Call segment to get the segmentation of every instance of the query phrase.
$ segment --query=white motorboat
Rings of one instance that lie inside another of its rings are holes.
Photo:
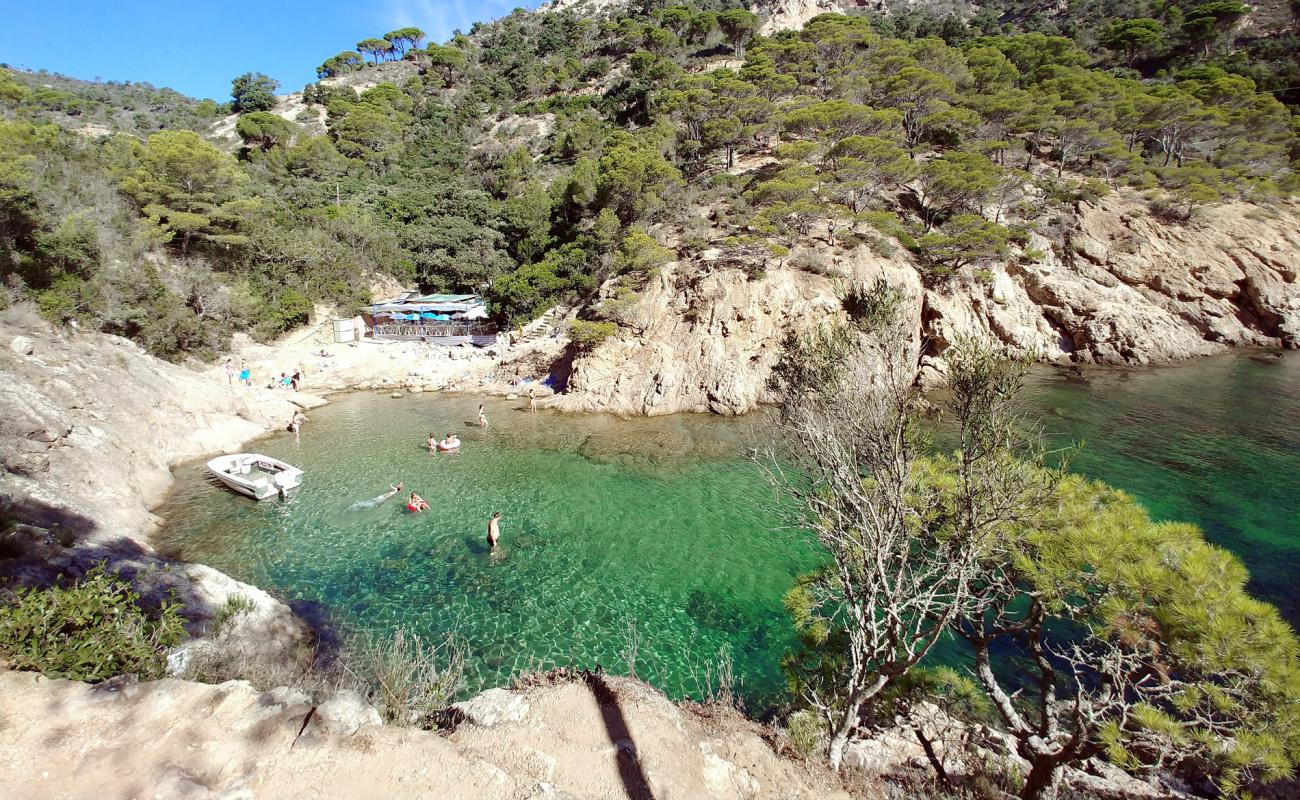
[[[257,453],[240,453],[217,457],[207,462],[208,470],[231,489],[260,501],[275,496],[285,497],[288,491],[301,485],[303,470],[277,459]]]

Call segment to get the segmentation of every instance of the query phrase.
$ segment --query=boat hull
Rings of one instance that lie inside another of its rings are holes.
[[[231,490],[259,501],[278,496],[286,496],[288,492],[301,484],[303,474],[302,470],[278,459],[255,453],[240,453],[214,458],[207,463],[208,471]]]

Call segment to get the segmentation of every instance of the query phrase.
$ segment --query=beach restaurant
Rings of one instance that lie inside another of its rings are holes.
[[[368,310],[373,338],[379,340],[423,341],[446,345],[466,343],[482,346],[496,343],[497,327],[489,320],[486,304],[480,296],[469,294],[438,294],[422,295],[412,292],[396,298],[371,305]]]

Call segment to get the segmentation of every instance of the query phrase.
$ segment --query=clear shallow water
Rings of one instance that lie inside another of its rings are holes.
[[[470,652],[470,690],[501,683],[529,665],[602,664],[622,670],[631,625],[641,635],[636,672],[675,695],[695,694],[705,666],[725,646],[740,669],[746,690],[757,703],[782,688],[777,661],[793,640],[780,600],[795,576],[818,564],[817,548],[773,527],[773,493],[752,464],[740,457],[757,421],[686,415],[651,420],[522,412],[517,403],[488,399],[489,430],[472,425],[480,398],[416,395],[399,399],[354,395],[314,411],[300,438],[280,433],[249,446],[306,469],[304,485],[286,502],[255,503],[218,488],[197,463],[178,469],[176,489],[159,511],[170,523],[163,542],[174,551],[295,599],[321,602],[339,624],[386,630],[402,626],[426,635],[454,630]],[[350,510],[357,501],[375,497],[399,480],[428,500],[433,509],[416,515],[405,510],[405,493],[373,509]],[[431,430],[441,438],[450,429],[463,438],[458,455],[429,455],[423,443]],[[495,554],[486,545],[486,520],[500,510],[502,542]]]
[[[819,563],[817,547],[778,527],[772,491],[741,453],[755,438],[758,420],[693,416],[624,420],[608,416],[529,415],[510,402],[488,399],[489,431],[472,425],[480,398],[416,395],[400,398],[352,396],[315,411],[301,437],[278,433],[250,447],[305,468],[307,480],[288,502],[253,503],[206,479],[201,463],[178,468],[176,488],[158,512],[169,521],[162,543],[188,560],[203,562],[293,599],[321,603],[339,624],[387,631],[400,626],[428,635],[455,630],[469,650],[470,691],[502,683],[517,669],[565,663],[623,669],[630,625],[640,633],[637,673],[676,696],[697,694],[704,664],[728,648],[754,709],[779,697],[783,687],[776,661],[793,641],[780,598],[795,576]],[[1091,371],[1082,379],[1046,369],[1032,376],[1026,398],[1056,444],[1084,443],[1070,458],[1074,469],[1132,491],[1160,518],[1198,521],[1212,540],[1240,554],[1254,575],[1253,589],[1297,623],[1300,571],[1300,357],[1266,364],[1235,356],[1146,372]],[[429,500],[434,509],[415,516],[405,511],[403,494],[373,509],[348,509],[400,480]],[[431,456],[423,449],[426,435],[450,430],[465,441],[461,454]],[[486,548],[486,522],[493,510],[503,513],[500,552]]]

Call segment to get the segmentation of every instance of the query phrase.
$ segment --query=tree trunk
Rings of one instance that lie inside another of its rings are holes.
[[[1057,796],[1057,791],[1063,771],[1063,767],[1058,760],[1049,756],[1035,758],[1032,762],[1030,770],[1019,796],[1023,800],[1051,800]]]
[[[946,786],[951,786],[952,782],[942,762],[939,758],[934,748],[933,743],[923,732],[922,726],[918,725],[913,725],[913,731],[918,741],[921,745],[926,756],[936,773],[941,782]]]
[[[838,772],[841,767],[845,748],[859,715],[860,710],[864,700],[863,693],[859,692],[851,696],[832,732],[828,750],[830,765],[833,771]]]

